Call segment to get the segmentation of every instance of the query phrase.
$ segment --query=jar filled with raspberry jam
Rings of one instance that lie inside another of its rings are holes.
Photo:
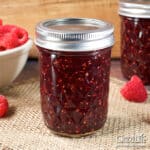
[[[121,64],[122,72],[125,77],[129,79],[133,75],[137,75],[142,79],[144,84],[150,84],[150,0],[121,0],[120,3],[119,13],[121,17]]]
[[[72,137],[78,137],[90,134],[99,129],[103,126],[107,118],[108,104],[109,81],[110,67],[111,48],[114,42],[113,31],[114,30],[112,25],[106,22],[99,20],[94,19],[76,18],[66,18],[64,19],[48,20],[39,23],[36,27],[36,38],[35,42],[39,50],[40,70],[40,82],[41,104],[42,111],[44,118],[45,123],[47,127],[51,129],[55,134]]]

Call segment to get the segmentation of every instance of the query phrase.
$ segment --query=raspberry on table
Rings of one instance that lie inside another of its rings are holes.
[[[2,117],[7,113],[8,109],[8,102],[6,97],[2,95],[0,95],[0,117]]]
[[[138,76],[134,75],[135,76],[132,76],[131,80],[126,83],[120,91],[122,95],[126,100],[134,102],[145,102],[147,98],[147,92],[142,81]]]

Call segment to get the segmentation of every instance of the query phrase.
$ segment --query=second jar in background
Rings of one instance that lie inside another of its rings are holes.
[[[121,0],[120,3],[119,13],[121,16],[121,66],[123,75],[127,78],[130,79],[132,75],[137,75],[142,79],[144,84],[150,84],[150,1],[142,0]]]

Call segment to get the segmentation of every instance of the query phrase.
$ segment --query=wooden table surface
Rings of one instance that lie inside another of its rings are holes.
[[[19,76],[16,80],[15,82],[19,82],[23,80],[27,80],[35,78],[39,79],[39,64],[37,59],[29,59],[27,62],[26,66],[25,67]],[[119,59],[115,60],[113,59],[111,62],[111,71],[110,76],[113,77],[117,78],[121,80],[125,80],[123,76],[122,75],[120,67],[120,61]]]

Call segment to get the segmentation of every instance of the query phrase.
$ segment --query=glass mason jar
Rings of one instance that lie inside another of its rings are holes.
[[[36,26],[36,38],[35,42],[39,50],[40,68],[40,84],[41,100],[42,110],[44,118],[45,123],[54,133],[65,136],[76,137],[89,134],[99,129],[104,125],[107,116],[109,84],[110,64],[111,48],[114,42],[113,33],[113,26],[110,24],[100,20],[92,19],[70,18],[65,19],[49,20],[41,22]]]
[[[143,80],[144,84],[150,84],[150,1],[148,0],[121,0],[120,3],[119,13],[121,17],[121,64],[122,72],[125,77],[129,79],[133,75],[137,75]]]

